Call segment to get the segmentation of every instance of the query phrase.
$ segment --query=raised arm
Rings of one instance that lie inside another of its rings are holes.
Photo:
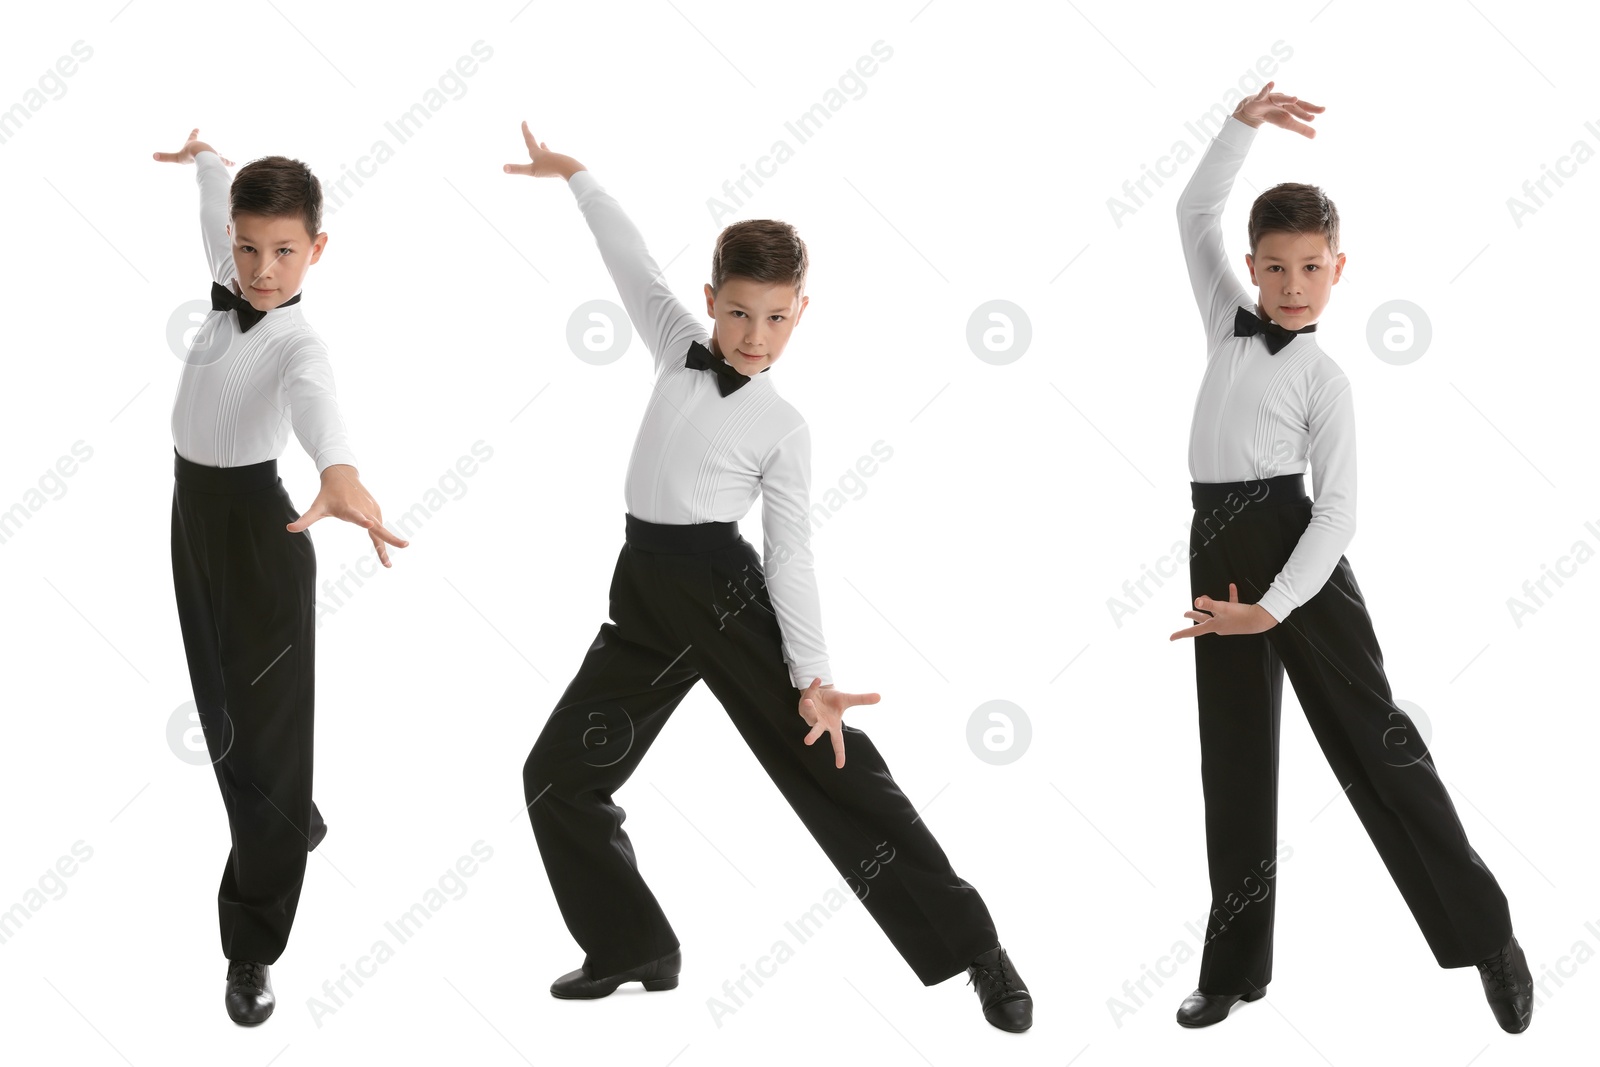
[[[218,154],[208,148],[195,154],[196,179],[200,189],[200,221],[205,250],[213,279],[224,286],[238,274],[232,252],[232,241],[229,235],[231,177]]]
[[[1177,202],[1178,225],[1191,286],[1204,323],[1208,358],[1231,332],[1236,307],[1253,305],[1254,301],[1228,264],[1221,224],[1221,215],[1238,172],[1257,131],[1235,116],[1229,116],[1207,149]]]
[[[598,244],[602,258],[617,287],[626,313],[652,354],[657,375],[671,361],[682,362],[691,340],[708,340],[708,331],[671,291],[646,246],[643,236],[617,203],[576,158],[552,151],[533,137],[525,121],[521,127],[530,162],[503,165],[505,173],[566,179]]]
[[[820,599],[816,582],[810,538],[810,461],[811,445],[808,426],[802,422],[773,445],[761,466],[763,549],[763,566],[768,593],[779,621],[784,658],[796,689],[807,689],[816,677],[826,686],[833,682],[821,626]]]
[[[1265,121],[1312,139],[1316,131],[1308,124],[1326,109],[1288,94],[1272,91],[1275,82],[1267,82],[1256,94],[1242,99],[1211,142],[1178,201],[1177,216],[1191,285],[1206,330],[1208,358],[1231,332],[1236,307],[1250,307],[1256,302],[1228,265],[1220,220],[1235,178],[1254,139],[1256,131]]]
[[[569,180],[569,185],[594,236],[604,262],[618,290],[624,309],[652,354],[655,370],[659,374],[666,362],[675,359],[681,363],[691,341],[707,339],[707,329],[673,293],[649,251],[639,230],[587,169],[579,169]]]
[[[207,143],[198,139],[199,129],[195,128],[190,133],[183,147],[175,152],[153,152],[154,161],[183,164],[196,164],[196,177],[200,190],[200,212],[203,243],[214,281],[224,285],[237,273],[232,254],[232,243],[227,231],[230,214],[230,194],[231,180],[226,168],[233,162],[222,157]]]
[[[1308,413],[1310,436],[1308,451],[1314,491],[1313,515],[1284,566],[1257,604],[1280,622],[1323,588],[1354,536],[1356,525],[1356,448],[1355,421],[1350,383],[1343,373],[1335,373],[1318,382],[1310,397]]]

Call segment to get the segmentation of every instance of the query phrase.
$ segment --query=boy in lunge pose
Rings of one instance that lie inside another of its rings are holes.
[[[524,122],[522,130],[531,163],[506,165],[506,173],[565,178],[596,239],[627,313],[652,355],[656,383],[632,452],[625,488],[625,538],[610,585],[610,614],[531,750],[524,768],[525,795],[537,843],[564,920],[586,955],[583,965],[552,983],[553,996],[601,998],[631,980],[658,991],[678,985],[679,941],[639,871],[614,792],[626,782],[675,708],[697,681],[704,679],[776,786],[923,983],[929,986],[967,970],[989,1023],[1015,1033],[1031,1026],[1031,998],[1003,948],[981,896],[957,874],[864,732],[841,721],[847,707],[878,702],[878,693],[854,694],[834,688],[824,646],[809,537],[810,431],[797,410],[779,396],[770,373],[804,312],[807,249],[791,225],[755,219],[728,226],[717,239],[705,299],[711,332],[669,290],[632,221],[583,165],[536,142]],[[736,529],[759,493],[762,501],[763,552],[760,556]],[[826,732],[832,744],[812,746]]]

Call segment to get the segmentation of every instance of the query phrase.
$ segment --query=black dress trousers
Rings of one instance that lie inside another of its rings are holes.
[[[767,594],[760,556],[730,522],[664,526],[625,516],[626,539],[610,582],[610,613],[523,765],[525,794],[537,844],[566,926],[586,953],[584,967],[592,977],[610,976],[678,949],[678,939],[642,876],[614,793],[624,785],[687,692],[703,678],[765,770],[835,867],[922,982],[931,985],[962,972],[973,957],[999,943],[993,922],[978,892],[952,870],[951,864],[864,731],[845,724],[846,766],[837,769],[830,737],[804,744],[809,727],[798,711],[801,692],[792,683],[782,655],[779,623]]]
[[[222,947],[227,959],[274,963],[286,945],[301,892],[314,809],[312,802],[315,603],[315,557],[308,530],[292,535],[283,528],[299,516],[276,472],[275,460],[225,469],[193,464],[177,454],[172,517],[171,548],[174,589],[195,702],[228,817],[232,841],[217,899]]]
[[[1468,966],[1497,952],[1511,937],[1511,921],[1505,896],[1488,868],[1473,850],[1424,741],[1392,698],[1377,640],[1351,566],[1342,556],[1324,587],[1277,625],[1258,635],[1203,635],[1194,639],[1211,905],[1198,988],[1207,993],[1247,993],[1271,981],[1280,705],[1284,670],[1330,765],[1442,968]],[[1192,483],[1191,594],[1227,601],[1229,581],[1237,585],[1241,603],[1257,602],[1281,570],[1312,516],[1300,473],[1238,483]]]

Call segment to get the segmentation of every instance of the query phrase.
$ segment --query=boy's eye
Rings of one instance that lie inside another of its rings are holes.
[[[775,314],[769,317],[775,321],[783,321],[784,316],[780,314]]]
[[[1318,264],[1308,264],[1306,269],[1314,270],[1318,269]]]

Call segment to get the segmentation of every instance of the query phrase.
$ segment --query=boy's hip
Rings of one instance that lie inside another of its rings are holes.
[[[732,548],[742,541],[736,521],[711,522],[688,524],[665,524],[646,521],[630,513],[625,513],[625,542],[628,547],[643,552],[666,555],[695,555]]]
[[[215,495],[239,495],[258,492],[280,485],[276,459],[270,459],[252,464],[229,467],[215,467],[193,462],[185,458],[174,449],[174,470],[176,486],[188,492]]]
[[[1256,513],[1272,508],[1311,504],[1311,499],[1305,491],[1303,472],[1229,482],[1191,482],[1191,500],[1198,518],[1224,512],[1232,516]]]

